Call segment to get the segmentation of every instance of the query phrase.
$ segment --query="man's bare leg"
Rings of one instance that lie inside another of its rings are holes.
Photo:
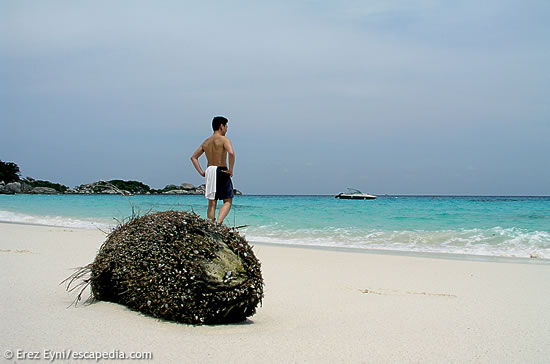
[[[220,209],[217,222],[221,224],[225,218],[228,214],[231,208],[232,204],[232,198],[228,198],[230,199],[223,199],[224,203],[222,207]]]
[[[208,200],[208,204],[207,215],[208,219],[215,221],[215,216],[217,204],[217,200]]]

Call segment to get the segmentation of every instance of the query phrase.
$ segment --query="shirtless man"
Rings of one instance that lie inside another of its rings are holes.
[[[206,190],[205,197],[209,200],[207,213],[208,219],[215,220],[215,216],[217,200],[223,200],[224,203],[219,212],[217,222],[222,223],[224,219],[228,214],[231,208],[234,195],[233,187],[231,179],[235,161],[235,154],[230,141],[226,136],[228,125],[228,121],[225,117],[217,116],[212,121],[213,135],[204,141],[191,156],[191,160],[196,170],[201,176],[206,178]],[[205,152],[209,167],[204,172],[199,163],[198,159]],[[227,157],[229,154],[229,168],[227,168]]]

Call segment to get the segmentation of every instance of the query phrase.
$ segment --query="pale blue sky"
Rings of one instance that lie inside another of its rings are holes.
[[[72,186],[101,179],[138,179],[154,187],[183,182],[203,183],[188,159],[194,150],[211,132],[211,117],[225,114],[230,120],[229,134],[237,153],[234,185],[246,193],[275,194],[335,194],[351,187],[378,194],[550,194],[550,1],[394,1],[4,1],[0,2],[0,160],[18,162],[23,174]]]

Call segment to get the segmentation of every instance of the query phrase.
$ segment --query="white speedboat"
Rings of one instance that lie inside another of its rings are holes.
[[[349,188],[347,189],[351,192],[345,193],[339,193],[339,194],[335,196],[335,198],[342,199],[350,199],[369,200],[376,199],[376,197],[377,196],[366,193],[362,193],[361,191],[354,189]]]

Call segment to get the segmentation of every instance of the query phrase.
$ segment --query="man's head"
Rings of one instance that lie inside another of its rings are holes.
[[[220,129],[221,125],[226,126],[228,122],[228,119],[222,116],[217,116],[213,118],[212,123],[212,127],[213,131],[221,130]]]

